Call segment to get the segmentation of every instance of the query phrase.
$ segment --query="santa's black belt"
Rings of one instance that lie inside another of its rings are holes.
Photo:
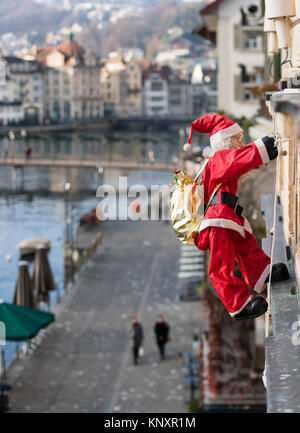
[[[239,206],[238,203],[238,197],[230,193],[226,192],[221,192],[221,199],[220,204],[225,204],[231,207],[237,215],[240,219],[243,211],[243,207]],[[214,205],[218,203],[218,194],[216,193],[211,201],[210,206]],[[206,208],[205,206],[205,210],[206,212]]]

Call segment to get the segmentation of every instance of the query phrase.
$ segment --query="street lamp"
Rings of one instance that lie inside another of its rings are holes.
[[[69,199],[69,194],[71,186],[69,182],[65,182],[64,186],[65,198],[65,261],[65,266],[66,266],[68,258],[68,253],[70,242],[70,220]],[[65,289],[67,288],[67,284],[65,284]],[[72,261],[72,256],[71,259]]]
[[[67,182],[64,184],[65,198],[65,224],[66,222],[65,231],[65,244],[68,245],[69,245],[69,227],[70,223],[69,206],[69,198],[70,184],[71,183]]]
[[[73,223],[73,213],[74,209],[73,205],[73,201],[71,201],[70,218],[70,226],[69,224],[70,232],[70,278],[72,283],[74,283],[74,260],[73,256],[74,252],[74,242]]]

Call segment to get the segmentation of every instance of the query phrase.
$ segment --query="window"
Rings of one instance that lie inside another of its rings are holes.
[[[245,27],[238,25],[234,25],[234,48],[238,50],[247,51],[252,51],[263,52],[263,26]]]
[[[159,106],[155,107],[152,107],[152,111],[154,112],[158,112],[163,110],[163,107]]]
[[[248,88],[244,88],[246,89],[243,89],[243,100],[248,101],[254,100],[254,97],[251,91],[252,90]]]
[[[178,97],[180,97],[181,93],[181,89],[179,88],[172,88],[171,91],[171,96]]]
[[[53,105],[53,116],[54,120],[58,121],[59,119],[60,121],[60,106],[58,102],[54,102]]]
[[[154,91],[162,91],[163,87],[162,83],[158,82],[152,82],[151,85],[151,90]]]
[[[159,102],[163,101],[163,97],[161,96],[152,96],[151,99],[153,102]]]
[[[257,36],[255,36],[247,39],[245,39],[244,44],[244,49],[249,50],[256,50],[258,46],[258,43]]]

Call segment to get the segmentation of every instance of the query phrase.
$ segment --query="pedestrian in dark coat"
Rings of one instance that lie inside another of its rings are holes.
[[[163,318],[160,314],[157,319],[156,323],[154,327],[154,330],[156,337],[158,347],[161,358],[161,360],[165,360],[165,346],[166,344],[169,340],[169,331],[170,329],[168,324],[164,320]]]
[[[131,319],[132,325],[131,332],[131,336],[133,344],[132,348],[133,354],[133,358],[134,366],[138,364],[139,355],[139,351],[142,346],[143,340],[144,338],[142,325],[137,321],[137,317],[134,315]]]

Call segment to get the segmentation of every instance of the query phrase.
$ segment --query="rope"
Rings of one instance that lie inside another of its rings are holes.
[[[265,333],[266,337],[270,335],[270,328],[271,308],[271,295],[270,297],[271,289],[271,282],[273,262],[276,231],[276,215],[277,205],[276,201],[278,184],[279,162],[279,154],[276,160],[275,183],[274,195],[273,206],[273,222],[272,227],[270,230],[271,237],[270,266],[269,280],[267,284],[267,296],[268,308],[266,320]],[[281,152],[279,148],[280,144],[278,135],[276,131],[276,127],[275,114],[272,114],[273,120],[273,126],[275,141],[275,145],[278,149],[278,153]]]
[[[268,309],[266,314],[265,327],[265,337],[268,337],[270,334],[270,318],[272,317],[271,310],[271,283],[273,262],[276,228],[276,218],[277,202],[276,204],[277,193],[279,166],[279,156],[281,152],[281,140],[280,140],[277,132],[275,116],[274,111],[272,114],[274,137],[276,142],[274,143],[278,150],[278,156],[276,161],[275,184],[273,206],[273,224],[270,230],[270,234],[272,233],[271,239],[270,266],[269,280],[267,286],[267,295]],[[266,360],[264,370],[262,377],[262,380],[265,388],[267,388],[266,365]]]

